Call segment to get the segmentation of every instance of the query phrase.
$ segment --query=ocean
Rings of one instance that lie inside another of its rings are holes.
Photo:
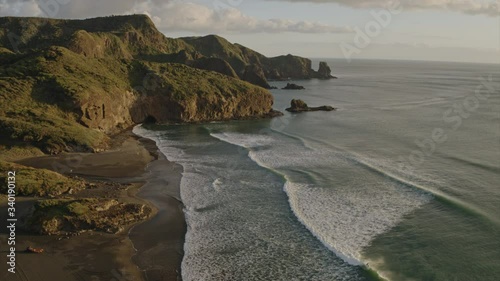
[[[133,129],[136,134],[155,140],[161,152],[184,167],[181,190],[188,227],[182,271],[184,281],[233,280],[297,280],[312,281],[353,280],[500,281],[500,65],[410,61],[354,60],[350,62],[337,59],[327,61],[339,79],[292,81],[307,88],[300,91],[272,90],[275,100],[275,109],[285,112],[285,116],[268,120],[236,121],[205,124],[165,126],[157,125],[140,126]],[[292,99],[302,99],[311,106],[333,105],[338,111],[292,114],[284,111]],[[279,81],[270,83],[280,88],[290,81]]]

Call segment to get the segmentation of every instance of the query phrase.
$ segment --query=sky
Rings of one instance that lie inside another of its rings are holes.
[[[491,63],[500,63],[500,0],[168,0],[0,0],[0,16],[32,16],[58,18],[80,18],[139,13],[149,15],[160,30],[168,37],[197,36],[217,33],[234,43],[239,43],[268,56],[273,56],[290,53],[311,58],[341,58],[349,61],[353,59],[388,59],[453,61]]]

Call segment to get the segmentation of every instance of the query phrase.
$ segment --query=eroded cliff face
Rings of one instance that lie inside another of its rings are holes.
[[[90,99],[78,101],[77,109],[76,111],[78,114],[80,123],[89,128],[100,130],[107,134],[112,134],[118,131],[126,128],[134,123],[130,113],[131,108],[135,105],[138,99],[137,95],[130,91],[124,91],[118,94],[118,92],[111,97],[102,95]]]
[[[273,113],[272,109],[273,101],[272,95],[266,90],[225,74],[196,69],[177,64],[171,64],[167,65],[154,63],[148,63],[136,66],[138,72],[148,72],[155,87],[150,87],[139,96],[131,110],[132,119],[135,123],[139,123],[151,117],[158,122],[201,122],[209,120],[219,120],[242,119],[257,117],[266,117]]]
[[[169,122],[186,122],[190,123],[205,122],[208,120],[221,120],[244,119],[264,117],[272,116],[272,109],[273,99],[264,92],[258,91],[253,91],[241,96],[236,96],[224,98],[211,95],[196,95],[187,99],[179,100],[174,98],[168,93],[149,96],[143,96],[138,99],[130,111],[131,116],[133,123],[141,123],[148,120],[162,123]]]

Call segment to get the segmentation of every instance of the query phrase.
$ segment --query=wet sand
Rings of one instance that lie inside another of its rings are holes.
[[[170,163],[161,153],[158,159],[150,164],[147,169],[150,173],[147,183],[143,187],[137,195],[153,203],[157,207],[158,211],[157,215],[152,219],[134,227],[130,233],[130,237],[134,245],[138,252],[133,259],[136,264],[145,272],[146,280],[151,281],[175,281],[182,280],[180,266],[182,261],[183,253],[184,238],[186,231],[186,225],[183,210],[183,205],[180,199],[179,188],[182,169],[181,165]]]
[[[182,168],[178,165],[170,162],[161,155],[152,141],[138,138],[130,132],[117,137],[111,150],[96,154],[78,153],[25,159],[17,162],[23,165],[54,170],[65,174],[76,175],[89,179],[103,180],[131,184],[129,188],[124,190],[114,190],[94,189],[86,190],[75,196],[88,197],[114,197],[126,202],[148,204],[156,210],[151,220],[130,227],[120,234],[107,234],[96,232],[89,232],[74,236],[36,236],[24,234],[17,230],[16,258],[17,274],[8,273],[6,265],[7,260],[6,229],[0,229],[0,280],[11,281],[105,281],[180,280],[180,266],[182,261],[184,237],[186,227],[182,210],[183,206],[179,199],[179,191]],[[17,198],[18,214],[29,209],[33,203],[33,198]],[[42,248],[46,251],[42,254],[23,253],[27,246]],[[0,201],[0,220],[6,222],[5,196]]]

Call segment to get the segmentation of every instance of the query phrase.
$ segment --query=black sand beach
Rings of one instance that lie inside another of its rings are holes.
[[[78,158],[78,165],[74,165],[69,173],[91,180],[108,181],[131,185],[127,188],[100,188],[85,190],[75,196],[113,198],[123,202],[149,204],[155,211],[149,220],[137,225],[127,226],[120,234],[109,234],[91,231],[72,236],[38,236],[17,232],[17,266],[18,274],[4,273],[8,271],[2,269],[1,280],[11,281],[26,280],[48,281],[99,280],[180,280],[180,265],[182,260],[184,236],[186,227],[182,210],[182,204],[179,200],[179,190],[182,167],[170,162],[162,155],[158,155],[157,149],[153,142],[136,137],[130,131],[115,138],[115,142],[109,151],[94,154],[76,153],[25,159],[17,161],[21,164],[38,168],[52,169],[68,162]],[[35,201],[31,198],[18,198],[18,209],[28,211]],[[28,254],[23,251],[29,246],[42,248],[46,251],[42,254]],[[6,213],[6,197],[1,197],[0,219],[4,220]],[[7,236],[3,229],[0,235],[0,243],[6,245]],[[2,252],[0,262],[4,269],[6,262],[6,253]],[[155,173],[160,168],[163,173]]]

